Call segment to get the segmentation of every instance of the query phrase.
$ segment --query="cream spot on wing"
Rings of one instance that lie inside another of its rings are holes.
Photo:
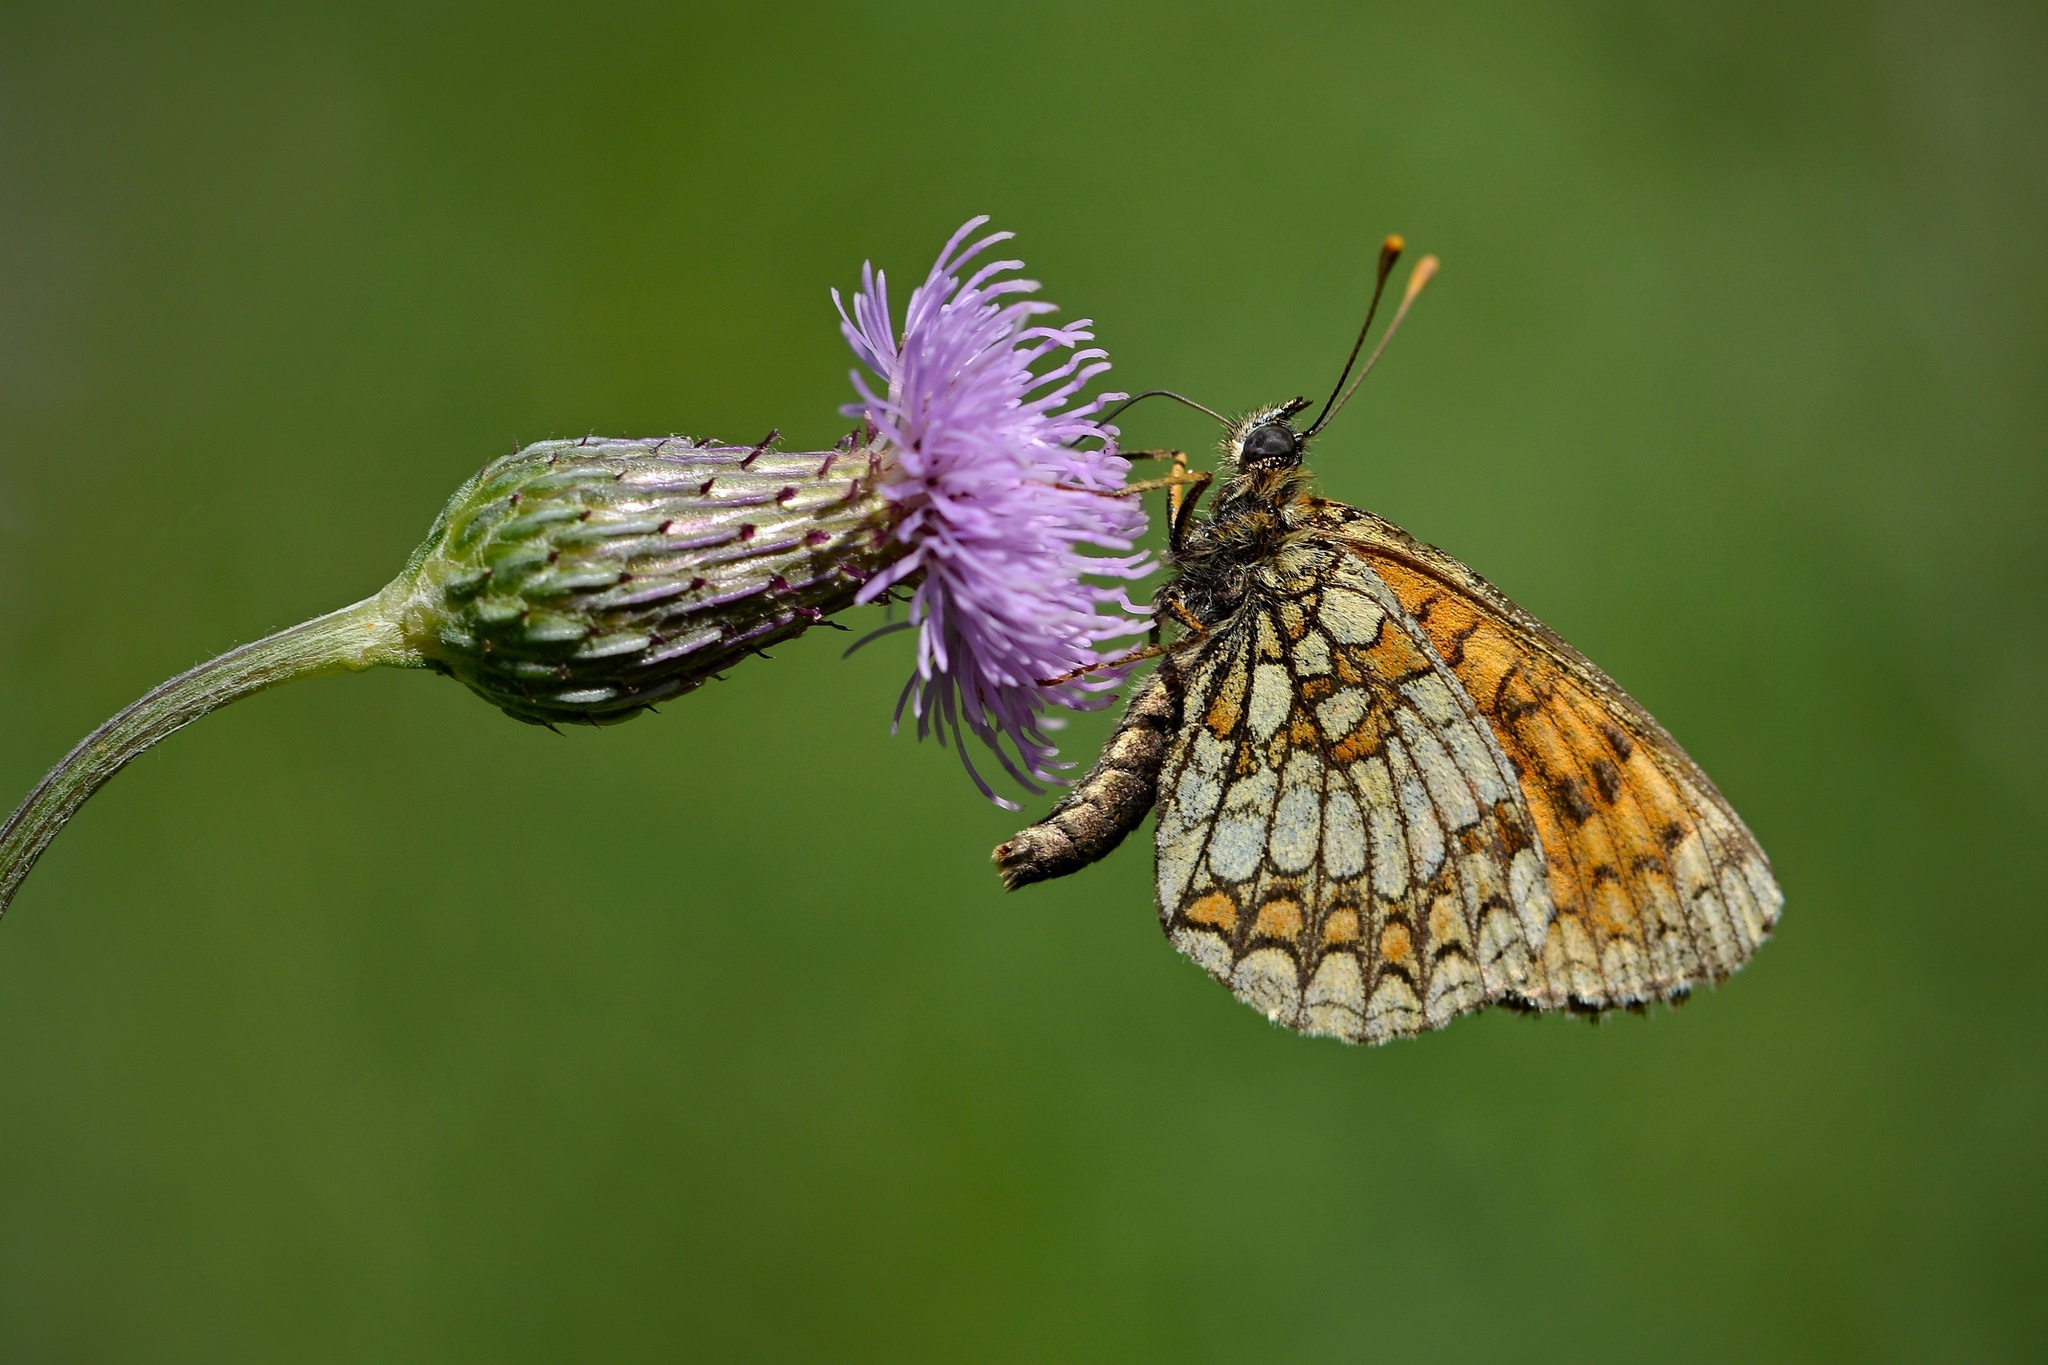
[[[1282,657],[1281,636],[1270,613],[1259,613],[1256,619],[1254,633],[1257,657],[1266,660],[1276,660]]]
[[[1464,713],[1443,677],[1436,673],[1430,673],[1404,686],[1402,690],[1433,725],[1444,726],[1464,721]]]
[[[1335,1003],[1344,1005],[1354,1012],[1361,1010],[1364,1002],[1362,976],[1353,953],[1341,951],[1327,954],[1319,964],[1309,986],[1306,999],[1311,1003]]]
[[[1437,963],[1429,982],[1428,1016],[1432,1024],[1440,1027],[1458,1014],[1481,1003],[1483,992],[1477,969],[1468,959],[1454,954],[1445,956]]]
[[[1265,850],[1268,813],[1273,803],[1277,778],[1269,769],[1261,771],[1231,786],[1211,836],[1209,851],[1209,866],[1218,878],[1227,882],[1243,881],[1258,870]]]
[[[1437,672],[1418,678],[1400,690],[1429,721],[1465,779],[1488,805],[1507,798],[1507,783],[1501,772],[1501,764],[1460,702],[1449,678]]]
[[[1423,1021],[1420,1008],[1412,991],[1404,980],[1390,973],[1382,978],[1367,1007],[1367,1018],[1370,1031],[1376,1036],[1416,1032]]]
[[[1293,659],[1296,671],[1303,676],[1320,676],[1330,673],[1332,665],[1328,638],[1317,631],[1312,630],[1293,646]]]
[[[1421,777],[1445,822],[1453,830],[1465,828],[1477,822],[1480,812],[1467,779],[1437,737],[1437,733],[1425,727],[1411,711],[1403,710],[1397,714],[1397,724],[1408,742]]]
[[[1184,928],[1176,928],[1170,932],[1170,940],[1178,950],[1218,978],[1228,980],[1231,968],[1231,955],[1228,945],[1216,934]]]
[[[1294,688],[1286,670],[1277,664],[1260,664],[1255,671],[1249,708],[1249,722],[1252,733],[1259,740],[1269,739],[1286,722],[1292,703]]]
[[[1200,830],[1185,831],[1174,837],[1162,837],[1156,840],[1156,874],[1159,902],[1162,907],[1172,907],[1181,900],[1186,890],[1200,854],[1202,842]]]
[[[1265,1013],[1273,1022],[1292,1023],[1299,1015],[1300,995],[1296,965],[1292,956],[1277,948],[1263,948],[1249,954],[1237,964],[1231,978],[1232,989],[1242,1000]]]
[[[1445,891],[1432,899],[1427,920],[1429,936],[1433,947],[1450,945],[1462,948],[1469,953],[1471,946],[1470,934],[1459,902],[1452,891]]]
[[[1646,963],[1640,944],[1631,938],[1615,938],[1606,940],[1600,952],[1601,970],[1610,997],[1642,999],[1647,983]]]
[[[1738,867],[1730,866],[1722,870],[1720,881],[1723,903],[1730,908],[1736,928],[1745,942],[1745,954],[1761,939],[1765,927],[1748,887]]]
[[[1205,823],[1216,807],[1221,796],[1226,750],[1205,728],[1196,732],[1189,759],[1175,786],[1170,810],[1165,813],[1169,824],[1185,828]]]
[[[1469,917],[1478,918],[1486,902],[1497,896],[1504,902],[1511,900],[1504,878],[1505,869],[1501,868],[1491,849],[1480,849],[1462,854],[1457,859],[1458,884],[1465,898]]]
[[[1333,743],[1348,734],[1367,713],[1370,703],[1368,694],[1361,687],[1340,690],[1317,706],[1317,720],[1325,734]]]
[[[1366,807],[1366,816],[1371,852],[1372,885],[1380,895],[1389,899],[1398,898],[1406,889],[1408,878],[1406,853],[1399,819],[1396,813],[1397,802],[1387,763],[1378,756],[1359,764],[1366,772],[1360,788]],[[1398,743],[1390,742],[1389,751],[1398,752]]]
[[[1363,981],[1357,962],[1348,951],[1327,955],[1318,966],[1304,997],[1304,1013],[1310,1030],[1351,1039],[1358,1039],[1362,1033],[1364,1000]]]
[[[1350,791],[1331,792],[1324,804],[1323,867],[1332,878],[1344,880],[1359,876],[1365,870],[1367,841],[1362,817],[1358,806]]]
[[[1439,733],[1457,767],[1481,801],[1490,805],[1505,799],[1515,790],[1511,777],[1502,773],[1502,763],[1479,730],[1469,720],[1462,720],[1458,723],[1446,725]]]
[[[1644,916],[1649,937],[1653,969],[1665,985],[1697,977],[1701,968],[1685,923],[1683,911],[1668,876],[1653,874],[1643,878]]]
[[[1692,919],[1705,933],[1716,961],[1716,970],[1723,973],[1734,970],[1744,956],[1716,887],[1716,879],[1699,832],[1692,828],[1669,855]]]
[[[1496,979],[1520,980],[1526,973],[1530,950],[1520,927],[1508,912],[1497,910],[1480,910],[1479,960],[1485,970],[1493,972]]]
[[[1250,877],[1259,867],[1264,845],[1265,824],[1263,814],[1239,817],[1226,816],[1218,820],[1210,841],[1209,866],[1217,877],[1227,882],[1240,882]]]
[[[1667,860],[1680,884],[1689,888],[1711,879],[1711,870],[1701,838],[1696,829],[1687,829],[1677,844],[1667,853]]]
[[[1596,999],[1601,995],[1602,983],[1592,943],[1579,920],[1572,916],[1555,921],[1547,937],[1543,968],[1553,986],[1584,999]]]
[[[1226,739],[1234,733],[1241,717],[1246,683],[1246,672],[1243,668],[1231,667],[1224,674],[1213,689],[1204,685],[1188,690],[1190,720],[1195,719],[1194,699],[1206,698],[1206,709],[1200,712],[1199,719],[1216,740]]]
[[[1543,865],[1533,847],[1525,847],[1515,854],[1508,871],[1508,886],[1510,897],[1530,948],[1539,952],[1549,925],[1555,914]]]
[[[1410,858],[1414,876],[1418,881],[1427,882],[1442,864],[1445,853],[1444,835],[1422,783],[1411,775],[1405,773],[1398,790],[1406,824]]]
[[[1238,780],[1231,785],[1224,803],[1225,813],[1241,813],[1247,810],[1267,811],[1271,806],[1275,795],[1278,779],[1273,770],[1262,768],[1254,773]]]
[[[1323,594],[1320,621],[1337,642],[1349,644],[1370,644],[1377,640],[1385,615],[1380,606],[1368,597],[1342,589],[1332,588]]]
[[[1309,867],[1316,856],[1321,811],[1320,790],[1305,781],[1284,786],[1275,810],[1269,847],[1274,866],[1282,872],[1300,872]]]
[[[1783,905],[1783,893],[1770,876],[1761,860],[1750,855],[1743,858],[1743,872],[1764,917],[1764,926],[1767,931],[1776,921]]]

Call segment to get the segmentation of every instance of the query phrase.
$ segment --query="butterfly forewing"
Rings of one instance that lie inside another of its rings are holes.
[[[1541,968],[1522,993],[1532,1005],[1605,1007],[1679,995],[1694,983],[1724,978],[1746,960],[1774,925],[1783,900],[1762,850],[1710,781],[1656,722],[1596,667],[1461,563],[1367,512],[1319,501],[1312,518],[1367,561],[1489,722],[1497,742],[1514,766],[1546,860],[1555,919],[1545,938]]]
[[[1552,917],[1540,846],[1510,763],[1421,630],[1361,558],[1337,545],[1309,542],[1290,548],[1259,569],[1245,609],[1168,667],[1181,697],[1181,722],[1160,776],[1157,840],[1161,917],[1174,944],[1271,1019],[1302,1031],[1373,1042],[1440,1026],[1456,1015],[1529,987]]]

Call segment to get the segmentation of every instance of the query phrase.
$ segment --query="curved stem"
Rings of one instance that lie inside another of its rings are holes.
[[[413,662],[396,625],[384,611],[384,594],[300,624],[228,652],[158,686],[89,734],[47,774],[0,830],[0,914],[4,911],[43,850],[86,800],[127,763],[180,728],[217,708],[280,683],[324,674]]]

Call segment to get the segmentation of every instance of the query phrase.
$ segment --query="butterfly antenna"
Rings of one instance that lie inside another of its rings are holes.
[[[1207,415],[1226,428],[1231,427],[1231,421],[1215,411],[1178,393],[1162,389],[1155,389],[1129,397],[1107,412],[1098,421],[1110,421],[1141,400],[1154,397],[1166,397]]]
[[[1303,436],[1312,435],[1326,424],[1367,338],[1392,269],[1405,247],[1405,240],[1395,233],[1385,239],[1380,250],[1375,287],[1364,323],[1344,368],[1324,408]]]
[[[1407,314],[1411,305],[1433,276],[1439,265],[1438,258],[1432,255],[1420,259],[1411,271],[1402,300],[1393,319],[1364,365],[1333,404],[1302,437],[1312,435],[1337,414],[1375,366]]]

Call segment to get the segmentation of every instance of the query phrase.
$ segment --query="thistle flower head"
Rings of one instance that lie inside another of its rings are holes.
[[[1056,750],[1040,724],[1047,705],[1094,710],[1118,679],[1103,672],[1048,687],[1041,682],[1114,656],[1101,646],[1147,630],[1151,619],[1114,583],[1150,573],[1150,558],[1133,550],[1147,523],[1138,498],[1111,496],[1124,486],[1130,463],[1115,453],[1116,428],[1096,418],[1113,393],[1082,399],[1086,386],[1110,366],[1084,319],[1059,328],[1034,321],[1056,308],[1033,297],[1038,283],[1017,276],[1018,260],[976,261],[1008,232],[968,240],[987,220],[978,216],[953,235],[925,280],[910,294],[900,335],[894,330],[884,274],[866,266],[850,314],[835,289],[844,335],[882,390],[856,369],[852,381],[862,401],[844,410],[875,424],[882,448],[880,493],[894,504],[901,557],[861,588],[862,601],[875,601],[899,583],[912,583],[908,624],[917,630],[916,666],[898,705],[917,716],[919,735],[950,733],[979,789],[1006,807],[974,768],[962,732],[982,741],[1021,785],[1057,780]]]

